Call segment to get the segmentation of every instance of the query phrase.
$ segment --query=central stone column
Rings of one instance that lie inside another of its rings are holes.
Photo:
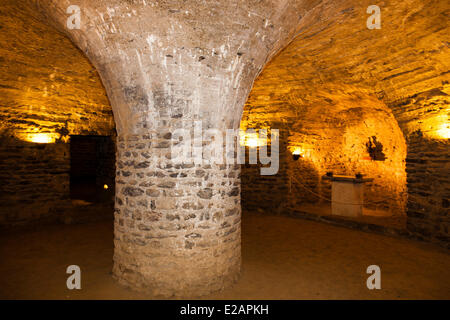
[[[237,279],[240,269],[240,222],[241,218],[239,180],[240,167],[236,165],[216,165],[174,164],[171,158],[170,142],[171,133],[154,133],[120,137],[118,143],[118,153],[116,185],[114,276],[122,283],[130,286],[166,296],[176,295],[194,295],[203,294],[221,289]]]
[[[195,122],[201,121],[204,130],[213,129],[223,133],[228,129],[238,129],[243,107],[254,81],[266,62],[294,36],[296,27],[305,10],[300,10],[301,2],[294,0],[243,1],[235,0],[200,2],[196,0],[151,2],[140,0],[127,1],[107,0],[80,0],[72,18],[79,21],[77,29],[67,29],[69,0],[31,0],[64,31],[87,56],[97,69],[105,87],[113,109],[118,136],[116,187],[114,277],[130,287],[166,296],[203,295],[230,285],[238,277],[240,266],[240,192],[239,167],[233,164],[174,162],[171,153],[171,135],[180,128],[192,129]]]
[[[170,85],[160,79],[161,83],[153,83],[147,88],[144,80],[128,83],[115,93],[115,103],[122,105],[120,112],[127,109],[131,112],[119,113],[121,128],[118,135],[117,153],[116,192],[114,241],[115,246],[113,274],[119,282],[132,288],[166,297],[177,296],[198,296],[222,289],[236,281],[240,271],[240,223],[241,219],[240,196],[240,167],[235,159],[231,162],[214,162],[210,156],[211,142],[221,136],[223,144],[226,140],[225,134],[228,128],[234,129],[240,124],[234,113],[228,114],[223,112],[222,106],[232,103],[226,87],[218,90],[215,86],[217,81],[202,74],[202,70],[193,64],[181,68],[190,68],[196,75],[201,84],[190,83],[189,74],[184,72],[178,77],[169,77]],[[176,147],[188,147],[188,154],[174,151]],[[215,74],[224,83],[228,83],[227,74]],[[208,136],[208,130],[213,130],[218,136]],[[225,157],[226,147],[221,151]]]

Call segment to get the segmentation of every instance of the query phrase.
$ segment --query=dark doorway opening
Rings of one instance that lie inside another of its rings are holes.
[[[70,135],[70,191],[71,199],[98,203],[99,202],[113,202],[114,198],[115,162],[115,146],[113,138],[109,136],[77,135]]]

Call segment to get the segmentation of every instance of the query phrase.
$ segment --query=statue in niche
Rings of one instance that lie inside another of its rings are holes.
[[[383,152],[383,146],[381,142],[377,141],[376,136],[371,136],[373,137],[369,137],[369,142],[366,143],[367,150],[372,160],[379,161],[383,161],[387,158]]]

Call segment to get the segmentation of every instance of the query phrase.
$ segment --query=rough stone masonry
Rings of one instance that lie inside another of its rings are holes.
[[[81,19],[80,29],[68,30],[66,9],[73,3],[66,0],[31,1],[61,30],[65,32],[97,68],[112,105],[118,136],[116,187],[114,275],[121,283],[165,296],[180,295],[199,295],[223,288],[236,280],[240,270],[240,198],[239,165],[197,165],[187,164],[173,165],[170,156],[170,133],[179,128],[192,129],[194,121],[201,120],[203,128],[213,128],[225,133],[225,129],[238,129],[243,107],[254,80],[268,59],[291,40],[303,12],[298,1],[211,1],[207,3],[195,1],[170,1],[122,0],[78,1]]]
[[[201,120],[203,128],[215,128],[222,132],[239,127],[242,110],[254,80],[269,60],[298,34],[296,40],[277,59],[275,69],[289,75],[279,92],[294,88],[289,100],[299,104],[316,104],[334,100],[319,92],[325,88],[340,87],[344,77],[346,84],[354,84],[361,93],[375,95],[394,111],[407,140],[408,226],[425,237],[448,239],[448,193],[439,180],[433,184],[434,196],[422,191],[429,186],[420,179],[430,171],[442,179],[448,166],[441,166],[442,158],[448,154],[448,142],[439,142],[437,147],[425,142],[419,134],[419,116],[427,112],[428,104],[416,112],[417,101],[425,93],[437,88],[442,101],[448,96],[448,46],[440,37],[445,31],[446,1],[402,1],[385,1],[379,5],[391,5],[382,19],[382,30],[365,29],[365,8],[374,3],[367,1],[272,0],[256,1],[226,0],[221,1],[79,0],[81,23],[79,29],[67,29],[68,7],[74,4],[69,0],[21,0],[24,5],[33,4],[47,20],[68,36],[84,53],[99,72],[113,110],[118,136],[116,188],[114,275],[121,283],[164,296],[183,295],[202,295],[225,287],[237,279],[240,268],[240,172],[237,166],[173,164],[170,155],[170,134],[177,128],[192,130],[193,122]],[[403,113],[405,104],[412,113]],[[271,94],[272,101],[279,99]]]

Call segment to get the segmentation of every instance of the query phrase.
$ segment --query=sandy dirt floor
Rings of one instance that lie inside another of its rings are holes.
[[[203,298],[210,299],[445,299],[450,299],[450,255],[448,251],[430,244],[357,231],[300,219],[244,213],[242,239],[242,274],[238,283],[226,290]],[[37,230],[3,233],[0,237],[0,298],[5,299],[150,299],[154,297],[134,292],[119,285],[111,277],[113,246],[112,221],[78,225],[46,226]],[[68,290],[66,286],[66,267],[72,264],[80,265],[82,272],[82,290]],[[381,266],[381,290],[368,290],[366,286],[366,268],[373,264]]]

